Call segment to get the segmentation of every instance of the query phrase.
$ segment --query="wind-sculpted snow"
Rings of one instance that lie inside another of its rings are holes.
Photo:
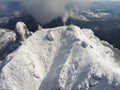
[[[22,45],[15,51],[7,56],[5,60],[1,63],[2,66],[0,74],[0,88],[8,89],[13,90],[119,90],[120,86],[120,70],[119,66],[115,63],[114,54],[114,53],[110,47],[103,45],[103,43],[95,36],[94,35],[92,31],[88,29],[80,29],[80,28],[76,26],[70,25],[71,26],[56,27],[58,28],[48,29],[41,29],[34,33],[22,43]]]

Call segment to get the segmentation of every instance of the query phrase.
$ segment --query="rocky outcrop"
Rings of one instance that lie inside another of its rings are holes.
[[[30,32],[27,28],[26,24],[22,22],[17,22],[16,27],[16,41],[20,42],[20,43],[26,39],[30,36]]]

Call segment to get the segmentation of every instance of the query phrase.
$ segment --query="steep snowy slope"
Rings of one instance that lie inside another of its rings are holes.
[[[15,40],[16,38],[16,36],[14,32],[6,29],[0,29],[0,61],[1,61],[3,57],[4,59],[4,56],[7,56],[5,55],[11,51],[10,46]]]
[[[13,90],[119,90],[120,88],[120,68],[115,62],[115,54],[112,49],[107,46],[104,44],[108,45],[105,41],[103,46],[103,43],[96,37],[95,37],[92,31],[88,29],[80,29],[79,27],[71,25],[67,27],[67,26],[50,29],[42,29],[36,32],[22,43],[22,45],[15,51],[7,56],[5,60],[1,63],[0,80],[0,88],[8,89]]]

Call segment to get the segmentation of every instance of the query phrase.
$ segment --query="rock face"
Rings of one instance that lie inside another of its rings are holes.
[[[24,25],[26,24],[22,22],[18,22],[16,25],[16,34],[17,38],[16,36],[17,39],[16,40],[20,42],[21,42],[28,38],[29,35],[30,37],[30,33],[29,30],[28,30],[26,25]]]
[[[50,29],[46,29],[40,30],[36,32],[31,36],[27,39],[26,40],[26,36],[22,36],[21,40],[22,39],[24,40],[24,44],[23,44],[15,51],[7,56],[5,60],[1,62],[0,67],[1,65],[0,74],[0,88],[8,89],[13,90],[119,90],[120,88],[120,68],[115,62],[115,58],[114,51],[110,48],[109,44],[104,43],[102,42],[95,36],[94,35],[92,31],[88,29],[80,29],[79,27],[71,25],[73,26],[67,26]],[[20,28],[18,23],[19,30],[21,30],[21,28],[25,30],[22,25]]]

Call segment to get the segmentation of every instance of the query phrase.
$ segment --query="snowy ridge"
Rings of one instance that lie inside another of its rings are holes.
[[[56,27],[58,28],[48,29],[42,29],[34,33],[27,39],[26,39],[18,49],[12,53],[8,55],[4,61],[4,64],[1,64],[2,66],[0,74],[0,88],[8,88],[11,90],[105,90],[119,90],[120,86],[120,70],[119,66],[115,63],[114,54],[114,53],[111,48],[107,47],[95,36],[94,35],[92,31],[88,29],[80,29],[79,27],[71,25],[72,26]]]

